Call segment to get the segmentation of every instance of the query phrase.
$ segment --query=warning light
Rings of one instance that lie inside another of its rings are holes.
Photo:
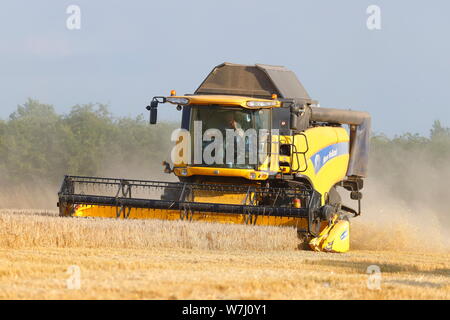
[[[294,198],[293,201],[293,207],[296,208],[300,208],[301,206],[301,200],[297,198]]]

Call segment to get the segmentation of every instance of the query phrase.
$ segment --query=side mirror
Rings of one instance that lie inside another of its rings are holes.
[[[150,105],[145,108],[150,111],[150,124],[156,124],[157,122],[157,114],[158,100],[154,99],[153,99],[150,104]]]
[[[157,108],[155,107],[156,108],[151,108],[150,113],[150,124],[156,124],[157,122]]]

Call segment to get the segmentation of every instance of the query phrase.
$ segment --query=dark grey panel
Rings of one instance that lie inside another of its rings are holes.
[[[281,66],[274,66],[258,64],[254,65],[244,65],[228,63],[224,63],[215,67],[195,92],[195,94],[215,94],[238,95],[270,99],[273,94],[277,94],[279,98],[290,99],[311,100],[307,92],[293,72]]]

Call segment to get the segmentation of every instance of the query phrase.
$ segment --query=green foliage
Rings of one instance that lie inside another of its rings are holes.
[[[161,161],[167,158],[167,150],[170,150],[170,135],[176,124],[162,123],[152,127],[140,116],[134,119],[128,118],[113,118],[106,105],[99,104],[75,105],[67,115],[58,115],[52,106],[39,103],[35,100],[29,99],[25,104],[18,106],[17,110],[6,120],[0,120],[0,185],[29,183],[38,182],[55,185],[60,183],[65,174],[88,175],[96,175],[106,171],[106,167],[120,164],[125,165],[139,161],[149,168],[160,165]]]
[[[383,164],[387,161],[392,162],[393,159],[395,164],[401,167],[401,163],[405,164],[410,159],[422,159],[436,166],[448,164],[450,159],[450,128],[444,128],[438,119],[434,123],[430,132],[430,137],[424,137],[417,134],[408,133],[389,139],[384,134],[374,135],[371,139],[371,162],[377,162]]]

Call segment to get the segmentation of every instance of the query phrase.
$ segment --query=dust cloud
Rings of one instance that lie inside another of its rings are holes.
[[[396,155],[388,154],[382,162],[373,161],[370,165],[369,177],[365,180],[365,187],[363,191],[362,215],[352,220],[352,248],[357,249],[400,251],[450,252],[450,242],[448,236],[450,232],[450,167],[443,164],[435,164],[426,156],[409,152],[404,152]],[[401,163],[404,165],[388,165],[391,163]]]

